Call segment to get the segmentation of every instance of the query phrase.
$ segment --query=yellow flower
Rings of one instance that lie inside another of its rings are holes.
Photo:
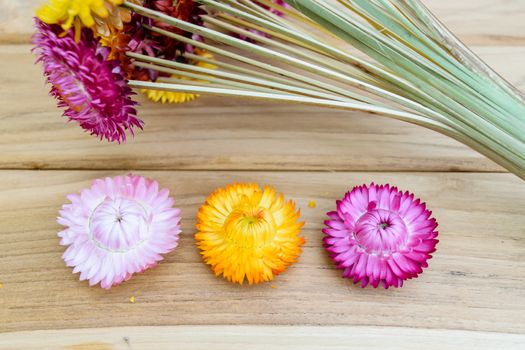
[[[156,102],[168,103],[177,104],[183,103],[195,100],[200,95],[192,93],[175,92],[167,91],[146,89],[142,89],[141,92],[145,94],[151,101]],[[196,66],[210,69],[214,69],[218,68],[214,65],[203,61],[191,62]],[[212,59],[213,55],[203,50],[195,50],[195,54],[205,58]],[[175,75],[172,75],[172,78],[187,79],[187,78]]]
[[[294,201],[285,201],[282,194],[277,195],[273,188],[266,186],[263,191],[257,184],[234,184],[217,190],[208,197],[205,203],[198,212],[196,227],[198,231],[195,236],[205,262],[210,265],[215,275],[221,275],[229,281],[242,284],[246,278],[249,284],[272,280],[274,276],[284,271],[287,267],[295,262],[301,253],[301,247],[305,241],[303,237],[298,237],[304,222],[298,222],[300,212],[295,209]]]
[[[146,89],[142,89],[141,92],[145,94],[151,101],[165,103],[178,104],[191,101],[196,99],[199,95],[191,93],[175,92],[158,90]]]
[[[43,22],[49,24],[59,24],[66,32],[74,25],[77,29],[83,26],[91,28],[95,27],[98,19],[107,19],[114,10],[115,6],[122,4],[124,0],[51,0],[37,10],[37,17]]]

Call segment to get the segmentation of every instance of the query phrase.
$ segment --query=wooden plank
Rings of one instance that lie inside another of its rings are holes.
[[[525,23],[522,18],[525,10],[522,0],[464,0],[460,1],[450,0],[422,0],[426,5],[463,40],[470,45],[525,45]],[[0,7],[2,11],[0,15],[0,42],[6,43],[19,42],[26,43],[32,30],[32,18],[40,3],[44,3],[44,0],[37,1],[33,0],[0,0]]]
[[[339,325],[467,330],[524,334],[525,330],[525,202],[525,185],[510,174],[433,173],[429,174],[326,172],[199,172],[141,171],[140,174],[158,179],[162,185],[171,189],[184,215],[181,245],[156,268],[108,291],[81,283],[61,259],[64,248],[59,246],[56,234],[60,228],[54,220],[66,194],[88,186],[93,178],[118,174],[105,171],[2,171],[0,186],[0,284],[0,331],[129,326],[206,325]],[[393,184],[414,192],[426,202],[440,223],[438,250],[424,274],[398,290],[362,289],[341,278],[321,246],[321,230],[326,211],[334,209],[334,201],[353,185],[372,182]],[[301,260],[272,283],[250,287],[233,285],[213,275],[201,260],[193,239],[196,210],[210,191],[233,181],[250,181],[273,184],[288,197],[296,200],[306,223],[303,233],[307,241]],[[306,205],[311,199],[318,204],[314,210]],[[128,302],[135,295],[135,304]]]
[[[422,0],[446,26],[462,40],[469,45],[519,45],[525,45],[525,22],[522,17],[525,15],[525,3],[521,0],[463,0],[459,1],[453,0]]]
[[[165,349],[204,350],[261,350],[265,349],[284,350],[343,349],[348,350],[355,349],[382,350],[386,348],[394,350],[443,350],[477,350],[490,349],[521,350],[525,345],[525,336],[521,335],[484,332],[403,328],[363,327],[289,327],[251,326],[177,326],[175,327],[132,327],[118,328],[23,332],[0,334],[0,349],[53,350],[60,348],[70,350],[130,350],[150,349],[161,350]]]
[[[40,67],[32,65],[34,58],[29,52],[29,46],[2,46],[0,52],[0,61],[5,66],[0,71],[0,79],[3,83],[0,87],[0,168],[52,169],[137,169],[247,169],[413,171],[501,171],[500,167],[459,143],[426,129],[378,116],[302,106],[236,99],[206,97],[191,103],[175,106],[160,105],[144,101],[139,113],[146,123],[145,130],[124,145],[103,143],[85,133],[74,123],[66,123],[44,85]],[[519,63],[525,60],[525,47],[487,47],[476,50],[496,68],[520,87],[525,87],[525,66]]]

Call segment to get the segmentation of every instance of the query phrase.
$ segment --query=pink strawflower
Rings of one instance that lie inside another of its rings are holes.
[[[71,29],[64,35],[62,28],[58,25],[48,25],[36,19],[37,33],[33,36],[34,50],[38,55],[38,62],[42,62],[47,82],[52,85],[50,94],[59,101],[59,107],[66,107],[64,114],[70,119],[78,122],[82,128],[94,135],[112,141],[125,142],[127,129],[133,135],[133,127],[142,128],[143,122],[136,118],[135,103],[131,98],[132,92],[128,85],[118,60],[107,60],[109,53],[109,48],[100,46],[94,37],[91,29],[83,28],[79,40],[75,41],[75,29]]]
[[[68,246],[63,256],[67,266],[74,267],[73,273],[80,272],[80,280],[88,280],[91,286],[100,283],[102,288],[108,289],[129,279],[134,274],[155,266],[164,257],[160,255],[170,252],[177,246],[180,230],[180,210],[173,207],[174,202],[167,189],[159,190],[159,184],[155,181],[138,176],[129,175],[95,180],[90,188],[84,189],[78,194],[71,194],[67,197],[72,203],[63,205],[57,222],[67,228],[58,234],[61,239],[60,245]]]
[[[353,279],[354,284],[360,281],[363,288],[369,284],[375,288],[381,283],[384,288],[391,286],[402,287],[404,280],[417,277],[427,265],[427,260],[431,258],[430,253],[434,252],[437,242],[437,223],[426,206],[408,192],[402,192],[388,184],[379,186],[372,183],[369,187],[365,185],[356,187],[337,203],[337,210],[326,214],[331,218],[324,223],[328,226],[322,231],[327,235],[324,239],[325,247],[338,268],[343,270],[343,277]]]

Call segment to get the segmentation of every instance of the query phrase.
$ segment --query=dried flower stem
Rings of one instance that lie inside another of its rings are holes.
[[[525,180],[525,107],[522,94],[500,77],[456,39],[418,0],[393,1],[389,0],[338,0],[339,5],[319,0],[287,1],[294,9],[286,9],[267,0],[258,2],[287,15],[281,17],[248,0],[198,0],[211,12],[202,16],[205,26],[197,26],[127,2],[123,5],[136,12],[181,29],[209,39],[205,44],[155,27],[146,28],[152,31],[212,52],[218,59],[202,59],[217,66],[217,70],[198,68],[145,56],[133,56],[139,63],[153,69],[209,83],[194,84],[190,79],[163,79],[162,83],[131,82],[132,86],[156,89],[260,98],[379,113],[429,128],[451,137],[477,150]],[[368,59],[357,57],[349,44],[366,55]],[[230,33],[249,38],[250,42],[233,37]]]

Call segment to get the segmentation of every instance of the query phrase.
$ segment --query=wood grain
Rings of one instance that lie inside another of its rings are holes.
[[[34,58],[29,52],[29,46],[4,46],[0,52],[0,80],[4,82],[0,88],[0,167],[18,169],[150,169],[315,170],[456,171],[502,171],[499,166],[457,142],[429,130],[382,117],[356,112],[352,113],[304,106],[244,100],[206,97],[191,103],[176,106],[154,104],[143,100],[139,113],[146,123],[145,130],[123,146],[99,141],[84,132],[74,123],[66,123],[44,85],[40,67],[32,65]],[[483,47],[477,49],[478,53],[519,87],[525,87],[525,66],[519,63],[525,59],[525,47]]]
[[[525,22],[523,18],[525,11],[523,0],[463,0],[459,1],[451,0],[422,0],[426,5],[455,33],[469,45],[525,45]],[[0,0],[0,42],[20,42],[27,43],[33,26],[32,18],[39,5],[46,2],[46,0]]]
[[[93,178],[114,175],[118,172],[68,171],[2,171],[0,187],[0,236],[0,280],[3,284],[0,294],[0,331],[11,331],[95,327],[183,325],[326,325],[378,326],[485,331],[521,334],[525,332],[525,240],[523,234],[525,223],[525,187],[521,181],[508,174],[434,174],[275,172],[202,172],[138,171],[139,174],[156,178],[173,192],[184,216],[181,245],[157,267],[110,291],[89,287],[67,268],[61,258],[64,248],[58,245],[56,234],[60,228],[53,220],[66,195],[89,185]],[[342,196],[349,187],[372,181],[395,184],[413,191],[426,202],[440,223],[440,243],[428,270],[418,279],[398,290],[362,289],[340,278],[321,246],[323,214],[335,206],[334,199]],[[207,194],[215,188],[234,181],[250,181],[273,184],[288,197],[296,200],[306,223],[304,233],[307,243],[300,261],[272,283],[250,287],[233,285],[213,275],[202,262],[193,240],[195,213]],[[318,204],[314,210],[306,205],[312,199]],[[135,304],[128,302],[135,295]]]
[[[440,350],[444,349],[455,350],[476,350],[489,349],[522,350],[525,345],[525,336],[512,334],[501,335],[489,332],[476,332],[428,329],[369,327],[318,327],[226,326],[185,326],[171,327],[133,327],[52,331],[19,332],[0,336],[0,350],[53,350],[57,349],[72,350],[151,350],[175,349],[194,350],[267,350],[312,350],[316,349],[331,350],[350,350],[355,349],[384,350],[387,343],[390,350]]]

